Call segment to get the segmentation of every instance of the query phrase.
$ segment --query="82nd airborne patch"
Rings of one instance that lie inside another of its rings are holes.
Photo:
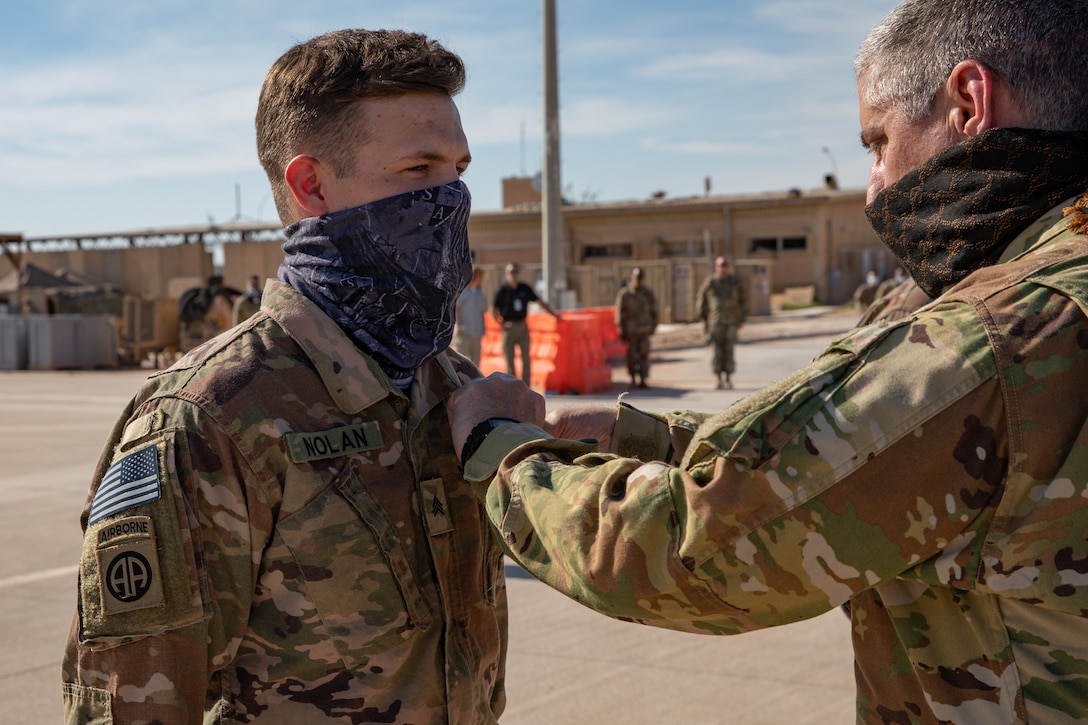
[[[97,548],[100,596],[103,612],[107,615],[157,606],[164,603],[162,580],[152,518],[145,516],[131,516],[111,522],[98,531],[96,544]]]

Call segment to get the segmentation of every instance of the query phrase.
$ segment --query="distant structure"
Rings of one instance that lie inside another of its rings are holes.
[[[682,264],[695,260],[706,265],[697,272],[699,280],[709,273],[714,257],[730,257],[741,275],[763,266],[762,279],[770,286],[766,294],[782,294],[792,288],[811,288],[809,299],[826,304],[845,304],[870,268],[886,276],[896,264],[889,250],[877,238],[864,214],[865,190],[841,188],[825,179],[824,185],[813,189],[792,188],[764,193],[675,197],[655,193],[648,200],[571,204],[564,207],[562,239],[567,266],[568,288],[577,292],[580,300],[587,304],[589,284],[582,284],[583,267],[616,267],[614,282],[599,280],[614,296],[619,284],[635,265],[645,266],[651,274],[655,262],[682,269]],[[531,282],[532,266],[540,263],[540,190],[533,176],[503,178],[503,210],[474,212],[470,220],[470,237],[476,263],[497,266],[513,260],[521,264],[526,282]],[[669,289],[683,289],[682,270],[668,281],[652,277],[647,280],[662,297],[663,321],[684,320],[681,303],[670,304]]]
[[[34,252],[50,252],[78,250],[96,250],[158,246],[171,246],[181,244],[202,244],[209,248],[228,243],[248,241],[264,241],[283,240],[282,225],[277,223],[255,222],[139,230],[132,231],[61,235],[24,238],[20,235],[0,235],[0,243],[14,250]]]
[[[845,304],[871,268],[886,278],[897,263],[877,238],[864,214],[865,190],[841,188],[826,181],[821,187],[732,195],[702,193],[691,197],[657,196],[645,200],[564,204],[560,240],[563,248],[565,287],[559,308],[609,306],[635,266],[642,268],[658,298],[661,323],[694,321],[694,298],[699,282],[711,272],[716,256],[727,256],[747,285],[752,315],[768,314],[775,302]],[[240,223],[31,238],[0,234],[0,278],[8,274],[23,260],[52,273],[62,269],[99,280],[125,294],[126,325],[138,351],[170,335],[166,318],[174,316],[179,296],[217,274],[227,287],[244,288],[249,274],[274,278],[281,259],[282,229],[278,223]],[[542,291],[541,179],[524,176],[502,179],[503,209],[472,212],[468,226],[474,263],[485,273],[481,288],[488,298],[500,286],[506,263],[518,262],[524,281]]]

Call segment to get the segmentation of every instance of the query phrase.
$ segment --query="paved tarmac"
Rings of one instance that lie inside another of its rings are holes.
[[[578,725],[603,722],[712,724],[853,723],[853,669],[848,620],[836,610],[810,621],[734,637],[713,637],[670,632],[611,620],[574,603],[507,564],[511,618],[507,711],[501,721],[511,725]],[[75,603],[75,577],[81,542],[78,520],[93,467],[112,423],[147,371],[0,372],[0,572],[0,723],[47,723],[60,722],[59,663]],[[735,390],[716,390],[708,368],[709,350],[697,344],[701,334],[696,325],[664,326],[655,337],[649,390],[631,390],[628,400],[649,410],[690,409],[715,411],[800,367],[857,319],[855,313],[834,309],[816,309],[752,320],[742,329]],[[547,396],[549,407],[589,403],[612,404],[627,388],[625,370],[615,367],[613,388],[590,396]]]

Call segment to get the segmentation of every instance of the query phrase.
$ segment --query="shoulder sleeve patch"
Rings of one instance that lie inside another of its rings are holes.
[[[161,606],[164,602],[161,570],[159,563],[153,519],[146,516],[134,516],[112,521],[97,531],[96,551],[98,566],[102,579],[99,590],[103,614],[110,615],[132,610]]]
[[[176,460],[186,452],[172,431],[113,462],[95,492],[84,536],[80,570],[80,643],[93,648],[107,648],[132,639],[193,624],[204,617],[203,586],[196,555],[199,548],[199,533],[193,529],[193,513],[188,504],[177,472],[188,469],[187,463]]]
[[[88,521],[89,525],[107,517],[138,505],[158,500],[162,493],[157,445],[150,445],[128,454],[113,463],[109,468],[94,496]]]

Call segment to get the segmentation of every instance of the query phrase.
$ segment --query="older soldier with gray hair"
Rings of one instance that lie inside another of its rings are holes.
[[[859,327],[795,374],[715,415],[682,412],[657,417],[627,407],[554,413],[547,432],[526,422],[501,424],[469,450],[465,464],[513,556],[536,576],[601,612],[642,623],[701,633],[735,634],[810,618],[849,601],[857,672],[857,720],[866,723],[1062,723],[1088,720],[1088,285],[1088,6],[1085,0],[906,0],[869,34],[856,58],[862,142],[872,155],[867,212],[874,228],[933,302],[898,320]],[[532,420],[543,402],[505,380],[474,382],[451,399],[455,442],[492,414]]]

